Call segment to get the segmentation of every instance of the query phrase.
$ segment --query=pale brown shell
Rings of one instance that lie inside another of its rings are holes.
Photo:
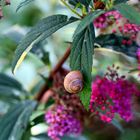
[[[69,72],[66,76],[64,80],[64,86],[66,91],[70,93],[76,93],[80,92],[83,88],[83,77],[80,71],[73,71]]]

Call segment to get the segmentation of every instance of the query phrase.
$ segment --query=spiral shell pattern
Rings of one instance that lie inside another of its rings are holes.
[[[64,80],[64,86],[67,92],[72,93],[76,93],[80,92],[83,88],[83,77],[80,71],[71,71],[71,72],[67,74]]]

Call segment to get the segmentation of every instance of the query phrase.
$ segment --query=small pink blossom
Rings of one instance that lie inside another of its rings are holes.
[[[135,41],[139,31],[140,31],[140,25],[137,25],[132,23],[124,17],[117,11],[110,11],[108,12],[107,12],[101,15],[97,18],[94,21],[94,26],[98,29],[105,29],[109,27],[114,24],[116,26],[112,26],[113,30],[112,28],[112,33],[118,33],[122,34],[122,35],[130,38],[130,41],[125,43],[123,41],[123,44],[127,45],[131,45],[131,42],[134,41]]]
[[[134,83],[132,83],[127,80],[126,80],[124,76],[119,76],[118,72],[117,74],[117,69],[113,68],[108,68],[109,72],[103,77],[99,77],[99,75],[94,82],[92,84],[92,91],[90,103],[90,110],[93,112],[97,113],[100,117],[102,121],[107,122],[111,122],[112,120],[115,116],[115,114],[119,114],[119,116],[127,122],[133,119],[132,104],[132,96],[135,95],[140,95],[140,92]]]
[[[62,106],[57,106],[51,110],[51,109],[46,112],[45,117],[46,123],[49,125],[48,132],[47,132],[49,137],[53,140],[60,140],[60,136],[61,137],[65,135],[69,135],[71,134],[78,135],[82,132],[82,128],[81,124],[79,120],[75,118],[71,111]]]
[[[111,24],[117,22],[118,22],[118,20],[122,17],[121,14],[117,11],[108,11],[110,12],[105,12],[107,13],[103,14],[97,18],[96,19],[94,22],[95,27],[98,28],[102,29],[107,27]]]

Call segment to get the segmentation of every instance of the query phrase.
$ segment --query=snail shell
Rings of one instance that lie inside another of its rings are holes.
[[[69,72],[66,76],[64,80],[64,86],[66,91],[70,93],[76,93],[80,92],[83,88],[83,77],[80,71],[73,71]]]

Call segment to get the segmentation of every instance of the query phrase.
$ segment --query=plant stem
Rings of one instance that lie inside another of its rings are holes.
[[[70,55],[70,51],[71,51],[70,47],[68,48],[67,49],[65,53],[61,59],[59,61],[53,70],[50,74],[52,76],[60,69],[69,56]]]
[[[61,0],[61,1],[68,9],[81,18],[83,17],[76,11],[76,10],[71,8],[67,3],[65,0]]]
[[[70,50],[71,46],[70,48],[71,44],[69,44],[69,46],[66,51],[62,57],[51,72],[50,73],[49,77],[48,78],[49,81],[52,81],[53,80],[53,76],[59,71],[59,68],[60,70],[62,66],[69,56],[70,54],[71,48]],[[46,82],[39,92],[38,94],[35,98],[36,100],[40,102],[42,100],[43,96],[48,89],[50,88],[48,84],[48,82]]]

